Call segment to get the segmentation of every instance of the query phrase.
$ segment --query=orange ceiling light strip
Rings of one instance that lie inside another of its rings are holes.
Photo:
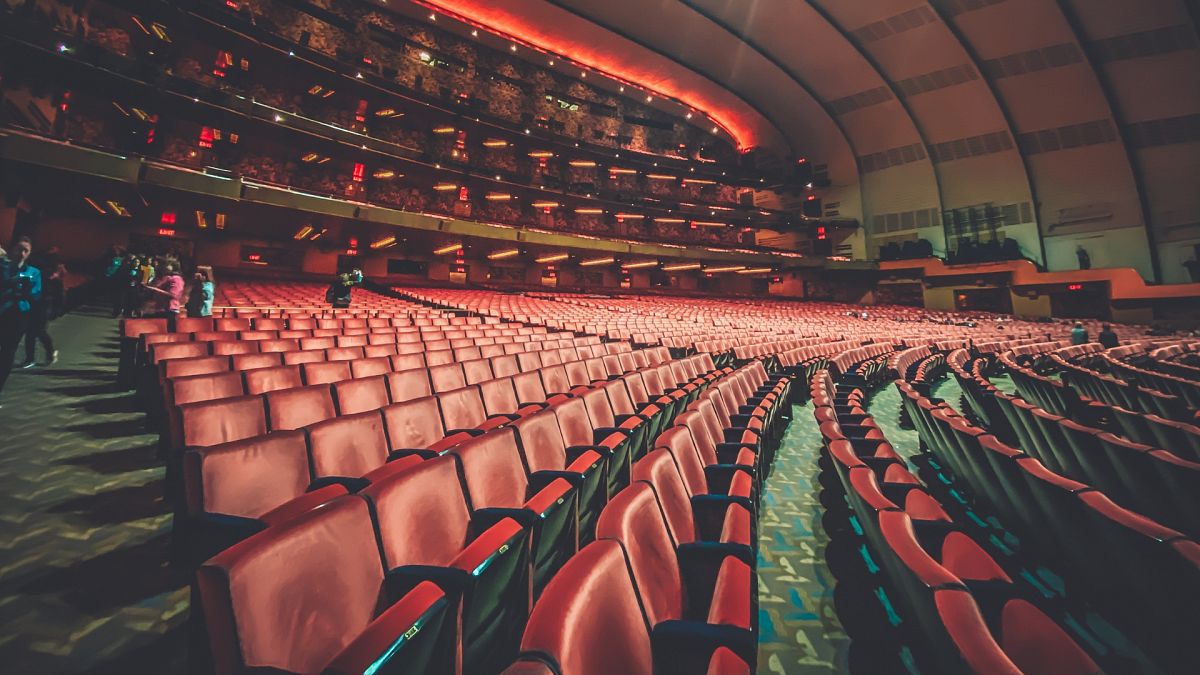
[[[569,254],[564,253],[560,254],[551,255],[540,257],[535,259],[535,262],[540,263],[551,263],[566,260],[570,257]]]
[[[659,262],[655,260],[653,261],[647,261],[632,263],[628,263],[621,265],[625,269],[635,269],[658,266]]]
[[[414,0],[419,4],[439,11],[455,19],[534,49],[555,54],[615,80],[622,84],[638,87],[652,94],[675,100],[708,116],[717,126],[731,136],[740,150],[746,150],[759,144],[754,132],[739,120],[734,112],[719,105],[702,92],[686,90],[655,71],[652,64],[637,65],[620,63],[596,45],[574,41],[555,32],[553,22],[539,22],[509,9],[509,3],[498,3],[485,0]]]
[[[681,264],[666,266],[662,267],[663,271],[683,271],[700,269],[703,266],[699,263],[684,263],[686,264]]]
[[[510,249],[508,250],[493,252],[486,257],[491,260],[496,260],[503,259],[519,255],[519,249]]]
[[[456,252],[462,248],[462,244],[451,244],[434,250],[433,253],[435,255],[443,255]]]
[[[578,264],[581,266],[591,266],[606,265],[615,262],[615,258],[611,257],[601,258],[583,261]]]

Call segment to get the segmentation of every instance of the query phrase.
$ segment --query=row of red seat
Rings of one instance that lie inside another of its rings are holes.
[[[608,490],[587,490],[587,478],[606,458],[586,449],[567,467],[565,458],[545,459],[566,442],[567,418],[587,418],[591,410],[583,400],[606,391],[597,387],[470,438],[427,460],[411,454],[396,460],[414,463],[377,479],[356,495],[343,495],[319,509],[284,523],[275,523],[205,564],[198,578],[219,672],[238,672],[246,666],[267,666],[303,672],[360,672],[382,655],[401,660],[408,672],[452,672],[456,652],[467,673],[498,669],[512,654],[504,646],[523,623],[530,595],[530,578],[544,580],[574,549],[573,524],[581,504],[604,504]],[[654,476],[664,512],[678,516],[691,510],[688,487],[674,462],[687,460],[687,451],[700,464],[690,426],[676,427],[670,450],[655,451],[637,463],[632,479],[639,480],[643,466],[658,468]],[[666,415],[690,402],[696,411],[724,409],[727,395],[750,399],[749,374],[710,372],[659,399]],[[747,518],[724,529],[744,546],[751,544]],[[765,433],[775,421],[768,413],[743,415],[753,427]],[[337,579],[338,608],[326,608],[324,587]],[[551,586],[542,595],[534,616],[561,597]],[[315,612],[331,620],[298,626],[299,618]],[[682,519],[668,517],[673,537],[683,540]],[[576,556],[566,563],[576,569],[588,559]],[[423,630],[402,639],[418,619]],[[390,608],[377,612],[381,590]],[[544,487],[534,490],[537,474],[544,474]],[[758,438],[749,426],[742,436]],[[749,606],[748,591],[739,600]],[[771,390],[774,401],[784,390]],[[309,560],[310,549],[322,559]]]
[[[860,387],[855,377],[837,387],[829,371],[820,370],[812,381],[814,412],[825,443],[825,449],[870,550],[884,570],[890,583],[889,596],[901,612],[902,621],[913,620],[918,630],[917,662],[937,672],[965,672],[988,673],[1046,672],[1071,673],[1095,673],[1099,668],[1062,628],[1022,596],[1005,570],[960,527],[908,469],[862,404],[871,388]],[[976,596],[980,587],[986,587],[986,595]]]
[[[1200,543],[1113,503],[1105,494],[1088,485],[1064,478],[1019,448],[1011,447],[984,429],[974,426],[945,403],[935,403],[902,380],[897,382],[905,409],[941,467],[970,487],[969,493],[1020,534],[1022,540],[1046,559],[1060,561],[1070,589],[1087,597],[1172,671],[1189,672],[1198,664],[1185,627],[1196,617],[1195,598],[1200,596]]]

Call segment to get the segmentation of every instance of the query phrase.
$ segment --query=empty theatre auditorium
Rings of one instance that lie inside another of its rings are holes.
[[[1175,0],[0,0],[0,672],[24,675],[1198,675],[1200,648],[1200,2]]]

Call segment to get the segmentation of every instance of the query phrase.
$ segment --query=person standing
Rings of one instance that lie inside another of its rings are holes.
[[[1115,332],[1111,328],[1110,324],[1103,324],[1102,329],[1098,334],[1098,342],[1103,345],[1106,349],[1110,349],[1119,346],[1119,340]]]
[[[11,253],[6,256],[0,256],[0,391],[1,393],[13,367],[17,347],[29,324],[29,314],[41,296],[42,286],[40,270],[28,263],[32,250],[32,241],[27,237],[19,237],[14,242]]]
[[[212,310],[215,294],[215,282],[211,266],[198,266],[196,270],[186,306],[188,317],[208,317],[212,315]]]
[[[152,284],[143,284],[143,288],[155,295],[155,299],[160,305],[158,310],[150,316],[171,318],[177,316],[181,308],[184,288],[185,283],[177,268],[176,263],[168,262],[163,265],[163,275],[158,281]]]
[[[1071,332],[1071,341],[1072,345],[1078,345],[1087,344],[1089,341],[1089,336],[1087,331],[1081,322],[1076,322]]]

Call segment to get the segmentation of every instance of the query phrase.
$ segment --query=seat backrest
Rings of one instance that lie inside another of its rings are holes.
[[[605,388],[599,387],[587,391],[580,397],[588,414],[593,429],[604,428],[611,428],[616,426],[615,417]]]
[[[568,392],[571,388],[571,385],[565,369],[562,365],[554,365],[550,366],[545,366],[538,371],[541,377],[543,386],[547,394],[560,394]]]
[[[400,370],[386,374],[385,377],[392,402],[396,403],[428,396],[432,393],[431,386],[427,370],[423,367],[406,370]]]
[[[449,364],[455,363],[452,350],[447,348],[438,350],[430,349],[424,353],[427,365],[431,368],[438,365]]]
[[[708,494],[707,481],[705,475],[704,468],[689,429],[685,426],[674,426],[660,434],[656,442],[658,448],[666,448],[674,459],[682,477],[689,496]]]
[[[470,523],[469,505],[463,491],[456,457],[446,455],[422,462],[400,473],[386,478],[364,489],[361,494],[374,505],[378,521],[384,561],[387,569],[408,565],[447,566],[467,543]]]
[[[580,386],[584,386],[590,384],[592,379],[589,374],[586,364],[582,361],[576,360],[563,363],[563,367],[566,374],[568,383],[571,387]]]
[[[353,378],[360,378],[384,375],[392,370],[390,360],[385,356],[376,356],[355,360],[350,362],[351,373]]]
[[[488,508],[520,508],[527,499],[528,475],[518,448],[515,429],[510,426],[493,430],[483,435],[468,440],[449,451],[460,458],[469,501],[473,509]]]
[[[547,393],[541,379],[539,371],[527,371],[513,376],[512,380],[518,399],[522,403],[538,403],[545,402],[547,398]]]
[[[388,456],[388,445],[381,416],[377,411],[348,415],[344,415],[312,424],[306,427],[311,453],[314,477],[334,476],[349,477],[362,476],[385,463]]]
[[[552,578],[532,611],[521,642],[521,651],[545,654],[557,662],[556,672],[585,674],[618,673],[625,675],[652,675],[653,659],[649,634],[620,544],[616,541],[606,540],[591,543],[574,556]]]
[[[169,380],[171,396],[170,400],[175,405],[179,405],[240,396],[244,395],[241,373],[229,371],[224,372],[175,378]]]
[[[434,394],[461,388],[467,386],[462,365],[458,363],[450,363],[428,367],[429,375]]]
[[[266,352],[264,353],[255,353],[239,354],[231,356],[231,366],[232,370],[243,371],[282,365],[282,356],[277,352]]]
[[[262,396],[241,396],[179,406],[183,447],[204,447],[258,436],[267,433],[267,425]]]
[[[477,384],[494,378],[490,362],[483,358],[462,362],[462,370],[465,377],[466,384]]]
[[[300,348],[298,339],[292,338],[279,338],[277,339],[269,339],[259,341],[260,352],[265,352],[269,353],[280,352],[299,351]]]
[[[674,460],[669,451],[663,448],[659,448],[652,451],[633,464],[632,471],[632,480],[649,482],[654,488],[676,546],[695,541],[695,524],[690,499]]]
[[[384,569],[367,503],[356,496],[345,496],[278,526],[271,527],[227,549],[204,564],[198,572],[199,591],[210,635],[216,672],[222,675],[245,672],[249,666],[298,673],[319,672],[371,622],[380,603]],[[330,602],[329,580],[337,580],[336,602]]]
[[[511,376],[521,372],[516,357],[512,355],[504,355],[502,356],[495,356],[490,359],[494,376],[498,378]]]
[[[299,365],[307,363],[325,362],[324,351],[317,349],[313,350],[304,350],[283,352],[283,363],[287,365]]]
[[[523,456],[530,472],[547,470],[558,471],[565,469],[567,463],[565,450],[566,446],[563,440],[558,419],[554,410],[548,409],[518,419],[512,425],[516,430]]]
[[[384,375],[371,376],[337,382],[333,386],[339,414],[345,415],[377,410],[389,404],[388,394]]]
[[[337,413],[334,404],[330,385],[314,385],[304,387],[268,392],[265,396],[270,427],[273,431],[295,429],[335,417]]]
[[[487,415],[510,414],[518,410],[520,403],[517,398],[511,377],[502,377],[480,382],[478,386]]]
[[[487,417],[478,386],[465,386],[460,388],[436,394],[442,413],[442,421],[447,430],[461,429],[473,429],[483,424]]]
[[[607,396],[614,415],[626,415],[636,413],[636,408],[628,390],[625,380],[623,378],[608,382],[603,385],[603,389]]]
[[[649,483],[636,482],[618,493],[603,509],[597,522],[596,537],[601,540],[612,539],[620,542],[625,550],[650,625],[654,626],[664,621],[683,618],[685,612],[682,582],[676,551],[654,490]]]
[[[400,352],[398,348],[398,353],[394,356],[390,357],[392,371],[403,371],[413,369],[426,369],[426,364],[423,352],[409,353]]]
[[[584,401],[580,398],[574,398],[563,402],[553,408],[558,420],[562,433],[562,438],[566,447],[592,445],[594,441],[592,424]]]
[[[256,518],[292,499],[305,493],[310,483],[310,474],[307,445],[304,433],[300,431],[284,431],[208,447],[189,450],[184,456],[183,469],[187,513],[194,515],[209,513]]]
[[[325,385],[344,380],[349,380],[351,376],[349,361],[324,361],[303,364],[301,368],[306,385]]]
[[[211,342],[210,347],[212,355],[226,355],[253,354],[259,352],[259,345],[257,341],[224,340]]]
[[[432,395],[399,403],[395,403],[384,407],[381,411],[391,451],[406,449],[424,449],[442,439],[445,434],[437,398]]]
[[[521,372],[536,371],[542,367],[543,363],[539,352],[527,352],[520,352],[516,355]]]
[[[294,365],[285,365],[275,367],[254,369],[243,373],[245,384],[246,393],[254,395],[282,389],[294,388],[303,386],[300,366]]]

